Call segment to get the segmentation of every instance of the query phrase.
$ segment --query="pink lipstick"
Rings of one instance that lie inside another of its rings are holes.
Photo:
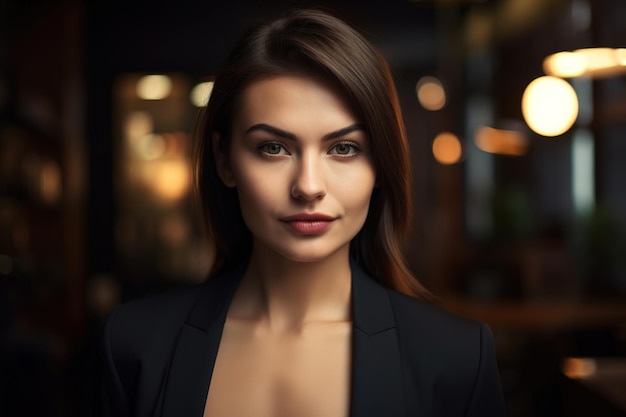
[[[328,215],[316,213],[302,213],[282,218],[279,220],[290,226],[290,227],[299,234],[306,235],[311,235],[320,234],[327,230],[336,218]]]

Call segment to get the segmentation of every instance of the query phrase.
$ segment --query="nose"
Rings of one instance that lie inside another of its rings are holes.
[[[318,159],[313,153],[303,155],[298,162],[292,185],[291,192],[292,197],[298,200],[307,201],[313,201],[322,198],[326,195],[326,184],[324,174],[323,162]]]

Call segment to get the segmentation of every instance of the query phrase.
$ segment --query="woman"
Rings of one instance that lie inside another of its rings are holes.
[[[239,41],[218,76],[204,116],[196,173],[207,225],[217,253],[210,281],[193,288],[130,303],[117,309],[108,320],[104,335],[106,415],[132,416],[498,416],[503,415],[503,403],[490,332],[487,326],[451,315],[428,302],[429,294],[411,275],[402,258],[399,243],[408,226],[410,189],[407,145],[394,87],[385,60],[361,35],[341,21],[320,11],[297,11],[251,31]]]

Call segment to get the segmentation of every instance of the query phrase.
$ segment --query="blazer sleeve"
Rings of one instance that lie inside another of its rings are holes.
[[[480,329],[480,354],[478,370],[476,375],[471,397],[465,415],[467,417],[501,417],[505,415],[505,408],[501,383],[497,365],[492,333],[486,324],[481,324]]]
[[[100,375],[99,394],[97,400],[97,408],[95,415],[102,417],[126,417],[130,415],[130,405],[128,396],[123,384],[115,358],[113,344],[112,329],[115,318],[115,314],[117,310],[114,310],[107,320],[103,330],[100,349],[99,371]]]

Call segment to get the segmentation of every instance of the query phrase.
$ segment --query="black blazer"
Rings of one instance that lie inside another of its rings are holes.
[[[352,382],[350,417],[437,416],[504,416],[504,405],[491,334],[486,325],[453,315],[431,304],[414,299],[382,286],[353,263],[352,268],[353,335]],[[194,287],[125,304],[117,308],[108,319],[103,336],[104,387],[100,411],[105,416],[141,416],[184,417],[202,416],[220,340],[229,304],[243,272],[241,268]]]

